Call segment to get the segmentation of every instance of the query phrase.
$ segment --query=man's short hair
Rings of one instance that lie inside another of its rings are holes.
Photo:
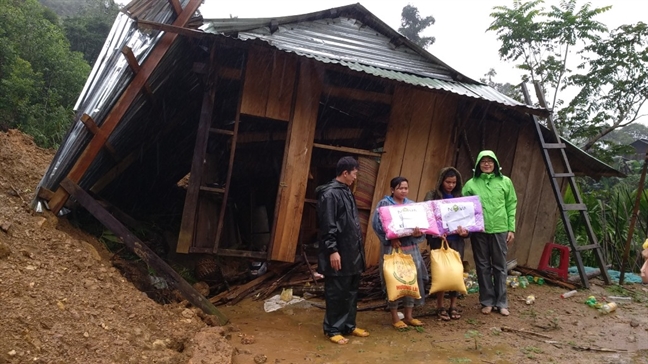
[[[338,176],[342,175],[344,171],[351,172],[355,169],[358,169],[359,164],[358,163],[353,157],[349,156],[345,156],[345,157],[340,158],[338,162],[337,161],[336,172],[336,176]]]

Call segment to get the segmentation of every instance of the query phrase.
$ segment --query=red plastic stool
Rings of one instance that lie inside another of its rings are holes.
[[[568,277],[568,269],[570,260],[569,251],[569,247],[549,242],[550,243],[546,243],[538,266],[538,270],[543,271],[553,272],[566,281]],[[553,267],[549,265],[552,253],[554,249],[559,250],[560,256],[560,261],[558,267]]]

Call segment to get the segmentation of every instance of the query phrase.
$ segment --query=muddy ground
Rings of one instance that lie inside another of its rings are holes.
[[[441,322],[431,315],[435,307],[432,300],[414,312],[427,324],[423,330],[395,331],[388,323],[388,314],[381,310],[359,312],[358,325],[372,332],[368,338],[352,338],[348,345],[342,346],[329,343],[321,333],[322,310],[306,302],[269,313],[263,311],[263,302],[247,299],[236,305],[219,307],[231,320],[226,327],[210,327],[197,311],[179,302],[159,304],[135,288],[130,276],[113,266],[111,255],[97,239],[71,225],[67,219],[33,212],[29,207],[34,191],[54,152],[37,148],[29,138],[16,131],[0,134],[0,313],[0,363],[303,363],[373,363],[377,362],[476,363],[648,363],[648,288],[639,285],[602,287],[597,285],[568,299],[559,299],[563,289],[543,285],[510,291],[511,317],[479,314],[476,294],[459,301],[464,316],[458,321]],[[600,300],[609,295],[632,295],[635,300],[609,315],[603,315],[582,303],[591,294]],[[537,296],[534,305],[526,305],[523,299],[530,294]],[[506,327],[536,334],[506,331]]]

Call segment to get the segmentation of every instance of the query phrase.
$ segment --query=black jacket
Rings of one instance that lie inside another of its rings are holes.
[[[364,271],[365,264],[364,249],[362,241],[362,236],[355,199],[348,186],[334,179],[330,182],[317,188],[317,211],[319,227],[319,239],[318,272],[326,276],[345,276],[359,274]],[[341,271],[334,271],[330,266],[330,253],[339,252],[341,259]]]

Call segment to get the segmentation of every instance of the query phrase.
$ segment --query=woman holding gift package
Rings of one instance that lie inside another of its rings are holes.
[[[506,259],[508,247],[514,240],[517,200],[516,194],[512,181],[501,173],[499,163],[494,152],[485,149],[478,154],[473,176],[465,185],[462,190],[464,196],[478,195],[482,204],[485,232],[471,234],[471,244],[475,262],[479,286],[479,299],[482,306],[481,312],[489,315],[493,309],[498,310],[502,316],[506,316],[510,314],[508,307],[506,286],[507,270],[507,264]]]
[[[425,201],[432,200],[436,200],[460,197],[462,196],[462,178],[460,172],[456,169],[452,167],[446,167],[441,170],[436,185],[436,189],[429,191],[424,198]],[[447,310],[444,307],[443,303],[445,291],[436,292],[437,302],[437,308],[436,313],[439,319],[445,321],[462,318],[456,307],[456,300],[458,296],[458,292],[454,291],[448,292],[450,299],[450,304]],[[458,227],[458,233],[446,236],[449,247],[459,253],[463,262],[465,244],[464,238],[468,237],[468,231],[462,227]],[[431,249],[440,249],[442,244],[441,238],[428,235],[427,240]]]
[[[391,254],[394,249],[400,248],[404,254],[408,254],[412,257],[417,269],[417,276],[418,286],[421,291],[424,291],[425,284],[428,280],[428,272],[418,246],[425,239],[425,235],[415,228],[413,235],[396,239],[388,240],[380,220],[378,212],[378,208],[385,206],[413,203],[414,201],[408,199],[408,180],[403,177],[395,177],[390,181],[391,195],[383,198],[377,205],[372,222],[372,226],[378,237],[381,242],[380,266],[382,267],[384,262],[383,258],[385,254]],[[414,305],[424,305],[424,293],[419,300],[412,297],[404,297],[394,301],[388,301],[388,305],[391,315],[392,324],[394,328],[400,330],[412,326],[423,326],[423,322],[417,319],[413,318],[412,314]],[[402,302],[404,309],[404,317],[402,321],[398,314],[398,304]],[[382,285],[385,292],[385,281],[381,268],[380,273]]]

